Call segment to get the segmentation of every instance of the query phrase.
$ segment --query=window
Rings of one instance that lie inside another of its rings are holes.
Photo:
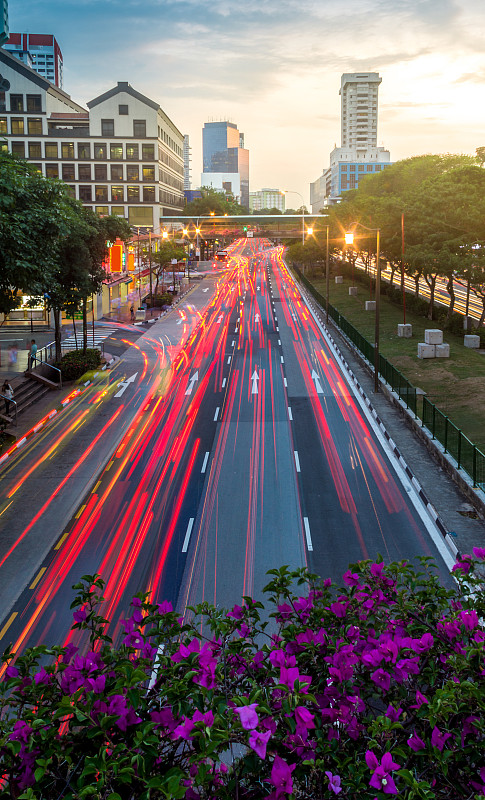
[[[110,146],[110,156],[111,160],[122,160],[123,158],[123,149],[122,145],[118,145],[112,144]]]
[[[0,117],[0,134],[7,134],[8,132],[7,123],[7,119],[6,117],[2,117],[1,119]]]
[[[41,95],[31,95],[27,94],[26,101],[27,99],[27,112],[34,113],[41,113],[42,111]]]
[[[155,160],[155,149],[153,144],[142,144],[142,159],[145,161]]]
[[[107,157],[107,149],[106,144],[95,143],[94,146],[94,158],[98,160],[103,159],[101,160],[105,160]]]
[[[22,140],[21,142],[12,142],[11,145],[11,153],[22,158],[25,158],[25,144]]]
[[[155,187],[153,186],[144,186],[143,189],[143,201],[146,202],[155,202]]]
[[[91,164],[83,164],[78,166],[78,179],[84,181],[91,181]]]
[[[107,165],[95,165],[94,170],[94,177],[96,181],[103,181],[107,180]]]
[[[126,159],[129,160],[138,160],[139,158],[139,149],[138,144],[127,144],[126,147]]]
[[[347,165],[342,165],[341,167],[341,171],[343,172],[347,172]]]
[[[111,211],[112,215],[124,217],[124,207],[122,206],[112,206]]]
[[[42,173],[42,165],[40,164],[35,163],[31,163],[31,166],[37,170],[41,175]]]
[[[91,202],[92,198],[92,191],[90,185],[79,185],[79,199],[84,202]]]
[[[46,164],[46,177],[51,178],[57,178],[59,177],[58,166],[57,164]]]
[[[107,137],[114,136],[114,119],[101,119],[101,134]]]
[[[42,118],[28,118],[27,122],[28,126],[28,133],[31,135],[42,135],[43,132],[42,127]]]
[[[75,171],[74,164],[62,164],[62,178],[64,181],[71,180],[75,180]]]
[[[0,153],[5,154],[3,153],[8,153],[8,145],[6,141],[0,141]]]
[[[372,172],[372,165],[370,164],[369,163],[366,167],[366,171],[368,172]]]
[[[39,142],[29,142],[28,149],[29,147],[29,158],[42,158],[41,147],[41,143]]]
[[[128,208],[128,218],[129,224],[135,227],[153,227],[153,212],[151,206],[135,206]]]
[[[130,186],[130,184],[127,188],[127,196],[128,202],[140,201],[139,200],[139,187],[137,186]]]
[[[362,163],[362,165],[358,165],[358,171],[360,172],[364,172],[365,167]]]
[[[23,112],[24,110],[23,99],[23,95],[14,94],[10,94],[10,112]]]
[[[108,202],[108,187],[103,185],[95,185],[95,202]]]
[[[96,206],[95,209],[96,213],[101,216],[106,216],[110,213],[107,206]]]
[[[11,118],[11,131],[12,135],[24,135],[24,122],[23,118]]]
[[[146,120],[133,120],[133,136],[140,138],[146,138]]]
[[[350,165],[350,172],[355,172],[355,164],[351,164],[353,165]]]
[[[127,165],[127,180],[130,181],[138,181],[139,179],[139,170],[138,166]]]
[[[74,159],[74,142],[62,142],[61,146],[62,158],[65,159]]]
[[[118,181],[123,180],[123,167],[120,165],[112,165],[111,168],[111,180],[114,181]]]
[[[90,144],[88,143],[78,143],[78,159],[81,160],[90,159],[91,156],[90,151]]]
[[[111,188],[111,202],[124,202],[124,191],[123,186],[114,186],[114,184]]]
[[[128,110],[128,105],[122,104],[120,104],[119,107],[119,115],[128,115],[129,111]]]
[[[0,91],[0,109],[1,113],[6,111],[6,98],[5,91]]]
[[[45,158],[58,158],[58,147],[57,143],[45,143]]]
[[[142,171],[143,177],[143,181],[154,181],[155,179],[155,170],[154,166],[143,166]]]
[[[375,171],[381,171],[381,165],[377,164],[375,166]]]

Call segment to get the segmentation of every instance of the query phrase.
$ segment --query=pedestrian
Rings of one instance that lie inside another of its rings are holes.
[[[15,342],[11,344],[10,343],[8,357],[9,363],[9,367],[12,368],[16,365],[17,361],[17,346]]]
[[[29,371],[31,371],[35,362],[36,362],[37,345],[34,339],[32,339],[29,351]]]
[[[133,303],[130,308],[131,323],[135,321],[135,316],[134,307]]]
[[[13,399],[14,394],[11,386],[9,382],[5,380],[1,389],[1,394],[3,395],[5,402],[5,412],[6,416],[10,416],[9,415],[10,404]]]

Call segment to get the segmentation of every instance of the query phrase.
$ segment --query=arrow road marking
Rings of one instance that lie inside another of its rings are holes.
[[[204,293],[205,293],[209,291],[209,287],[207,287],[202,290]]]
[[[180,317],[179,320],[175,323],[178,325],[180,325],[183,321],[182,317],[181,319]]]
[[[194,385],[195,382],[198,381],[198,371],[196,371],[192,376],[189,381],[189,383],[186,390],[185,395],[191,395]]]
[[[313,370],[311,376],[313,381],[314,381],[317,394],[323,394],[323,390],[320,381],[319,377],[315,370]]]
[[[255,316],[255,323],[259,323],[260,321],[260,316],[261,315],[257,314]]]
[[[255,369],[251,377],[252,385],[252,389],[251,393],[254,394],[258,394],[258,385],[259,377],[256,369]]]
[[[135,380],[138,373],[136,373],[133,375],[125,381],[120,382],[117,386],[121,387],[119,391],[113,396],[116,398],[121,397],[129,385],[129,384],[134,383]]]
[[[217,320],[217,324],[220,324],[223,318],[223,314],[221,314]]]

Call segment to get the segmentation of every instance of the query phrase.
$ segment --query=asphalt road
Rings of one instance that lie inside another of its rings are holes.
[[[262,249],[257,240],[236,244],[224,272],[206,278],[182,306],[136,339],[116,334],[125,349],[115,373],[97,375],[57,420],[2,472],[0,554],[0,650],[11,642],[16,652],[35,643],[59,644],[79,640],[79,634],[70,634],[72,586],[83,574],[100,573],[106,581],[104,613],[111,621],[110,632],[116,638],[134,592],[150,591],[154,600],[171,599],[180,609],[204,599],[228,607],[247,594],[260,598],[268,569],[279,565],[302,566],[338,580],[350,562],[381,553],[386,561],[429,554],[437,560],[444,579],[452,561],[408,480],[400,474],[345,377],[323,333],[309,311],[283,261],[281,248]]]

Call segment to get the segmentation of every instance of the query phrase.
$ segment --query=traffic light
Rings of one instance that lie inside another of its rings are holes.
[[[246,233],[248,229],[247,226],[243,226],[243,229],[245,233]]]

